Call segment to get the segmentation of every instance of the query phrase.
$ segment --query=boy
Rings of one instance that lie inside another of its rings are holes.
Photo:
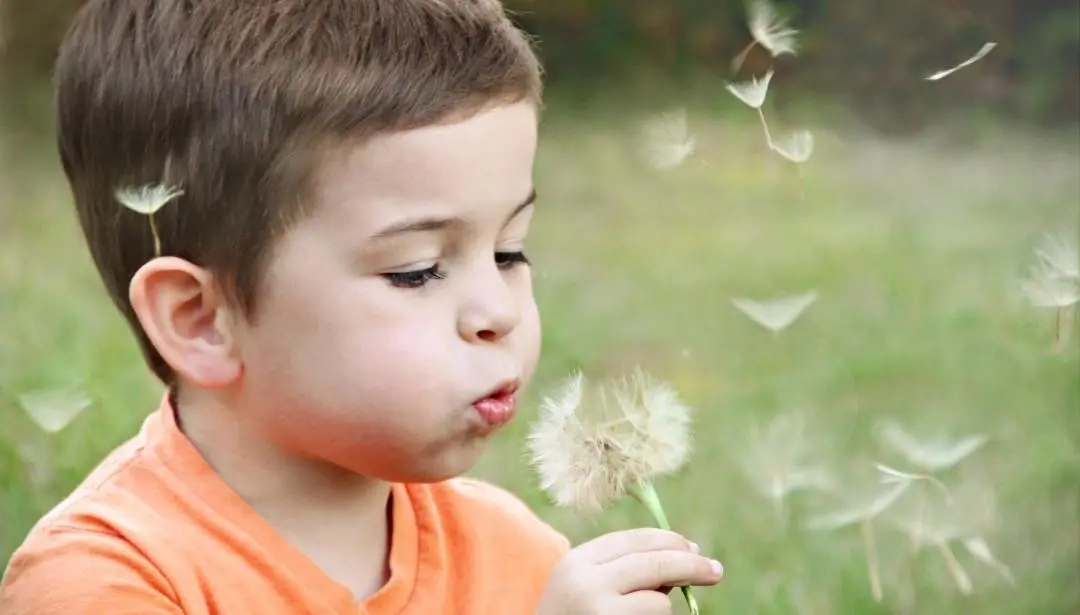
[[[607,534],[574,549],[512,495],[479,481],[456,478],[472,466],[488,438],[515,413],[515,395],[528,380],[539,355],[539,322],[523,247],[533,209],[532,171],[540,93],[539,67],[526,37],[510,24],[496,0],[88,0],[60,49],[56,74],[60,153],[91,253],[113,299],[129,321],[151,367],[169,391],[137,436],[113,452],[69,498],[38,523],[11,561],[0,588],[0,611],[6,615],[439,614],[541,615],[668,613],[667,586],[717,583],[720,568],[679,535],[647,529]],[[184,192],[149,219],[118,204],[116,189],[159,183]]]

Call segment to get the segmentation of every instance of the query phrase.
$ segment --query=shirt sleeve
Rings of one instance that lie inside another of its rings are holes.
[[[0,613],[7,615],[86,615],[107,613],[111,615],[183,615],[174,598],[170,585],[160,571],[131,544],[114,535],[82,529],[52,527],[40,529],[15,553],[0,584]]]

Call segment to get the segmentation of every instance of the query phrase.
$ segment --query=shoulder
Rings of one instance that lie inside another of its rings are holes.
[[[21,546],[14,553],[0,582],[0,611],[6,615],[88,615],[92,613],[107,613],[119,615],[173,615],[181,612],[167,580],[137,548],[116,534],[54,522],[45,522],[34,528]]]
[[[527,504],[514,494],[493,484],[474,478],[459,477],[436,485],[443,498],[456,501],[455,507],[467,509],[468,516],[484,523],[486,533],[505,534],[508,540],[528,543],[531,548],[548,551],[559,557],[571,548],[569,540],[533,511]]]

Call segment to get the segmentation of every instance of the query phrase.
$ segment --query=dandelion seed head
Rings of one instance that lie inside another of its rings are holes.
[[[796,37],[798,31],[789,27],[786,19],[781,17],[769,0],[752,0],[749,5],[748,10],[749,29],[754,39],[774,57],[781,55],[796,55],[797,51]]]
[[[624,495],[633,487],[677,470],[684,464],[690,449],[689,412],[669,385],[654,380],[639,369],[629,377],[611,380],[595,387],[587,387],[584,376],[578,371],[541,404],[540,416],[529,434],[528,444],[533,464],[540,477],[540,485],[558,505],[588,510],[598,510]]]
[[[152,215],[164,206],[184,193],[181,189],[160,184],[148,184],[143,186],[131,187],[124,187],[116,190],[115,197],[123,206],[131,210],[144,215]]]
[[[728,91],[745,104],[756,109],[760,109],[764,103],[766,99],[770,82],[775,72],[770,69],[760,81],[757,77],[752,77],[751,80],[737,83],[727,83],[725,86]]]
[[[790,161],[799,164],[804,163],[810,159],[814,150],[814,141],[813,134],[807,130],[799,130],[787,136],[770,142],[770,147],[776,152]]]

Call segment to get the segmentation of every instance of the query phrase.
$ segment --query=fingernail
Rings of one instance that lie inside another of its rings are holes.
[[[700,546],[696,543],[692,542],[690,542],[690,547],[691,551],[695,554],[700,554],[701,552]]]
[[[711,565],[714,573],[717,577],[722,577],[724,570],[723,565],[719,561],[715,560],[710,560]]]

